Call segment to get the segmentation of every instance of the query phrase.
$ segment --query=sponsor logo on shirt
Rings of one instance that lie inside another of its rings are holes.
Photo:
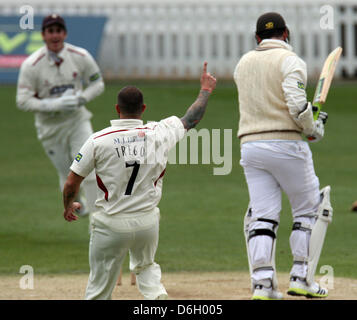
[[[67,90],[68,89],[74,89],[74,85],[72,84],[64,84],[66,85],[56,86],[51,88],[50,91],[50,95],[56,95],[61,94]]]
[[[141,131],[137,134],[137,136],[128,136],[118,137],[113,139],[114,144],[127,144],[146,141],[146,136],[145,132]],[[140,133],[141,132],[141,135]]]
[[[79,162],[80,162],[81,158],[82,160],[83,155],[80,153],[78,153],[75,158],[76,161]]]

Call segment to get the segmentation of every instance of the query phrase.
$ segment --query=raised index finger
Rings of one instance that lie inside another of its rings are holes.
[[[203,68],[203,73],[207,73],[207,64],[208,64],[205,60]]]

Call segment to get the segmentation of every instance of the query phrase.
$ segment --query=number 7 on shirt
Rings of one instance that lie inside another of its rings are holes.
[[[139,161],[136,161],[132,162],[125,162],[126,168],[131,167],[133,167],[133,170],[130,179],[129,179],[125,193],[125,195],[131,195],[134,183],[138,173],[140,167],[140,163]]]

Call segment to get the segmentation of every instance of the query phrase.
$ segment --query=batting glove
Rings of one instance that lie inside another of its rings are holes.
[[[315,121],[314,122],[314,130],[311,134],[307,135],[309,142],[317,142],[321,140],[323,138],[324,134],[324,121],[319,118]]]
[[[327,113],[321,112],[316,122],[313,117],[312,106],[310,102],[305,106],[306,107],[298,116],[295,120],[303,129],[303,134],[307,137],[310,142],[318,142],[323,138],[324,134],[324,123],[327,119]]]
[[[321,119],[324,125],[325,124],[326,124],[328,117],[328,113],[326,112],[320,111],[318,118],[319,119]]]
[[[308,136],[308,140],[311,142],[317,142],[321,140],[323,138],[324,134],[324,125],[326,124],[328,117],[328,116],[327,112],[320,111],[319,114],[318,118],[315,122],[315,128],[314,133],[310,136]]]

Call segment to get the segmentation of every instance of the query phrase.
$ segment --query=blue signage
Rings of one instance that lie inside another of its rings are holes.
[[[16,83],[18,76],[19,67],[24,59],[31,54],[44,45],[41,32],[41,26],[44,16],[34,16],[34,29],[30,30],[25,30],[20,28],[20,22],[21,16],[0,16],[0,83]],[[66,23],[67,31],[67,35],[66,42],[70,43],[77,46],[82,47],[89,51],[94,58],[96,59],[106,19],[106,17],[100,16],[63,16]]]

